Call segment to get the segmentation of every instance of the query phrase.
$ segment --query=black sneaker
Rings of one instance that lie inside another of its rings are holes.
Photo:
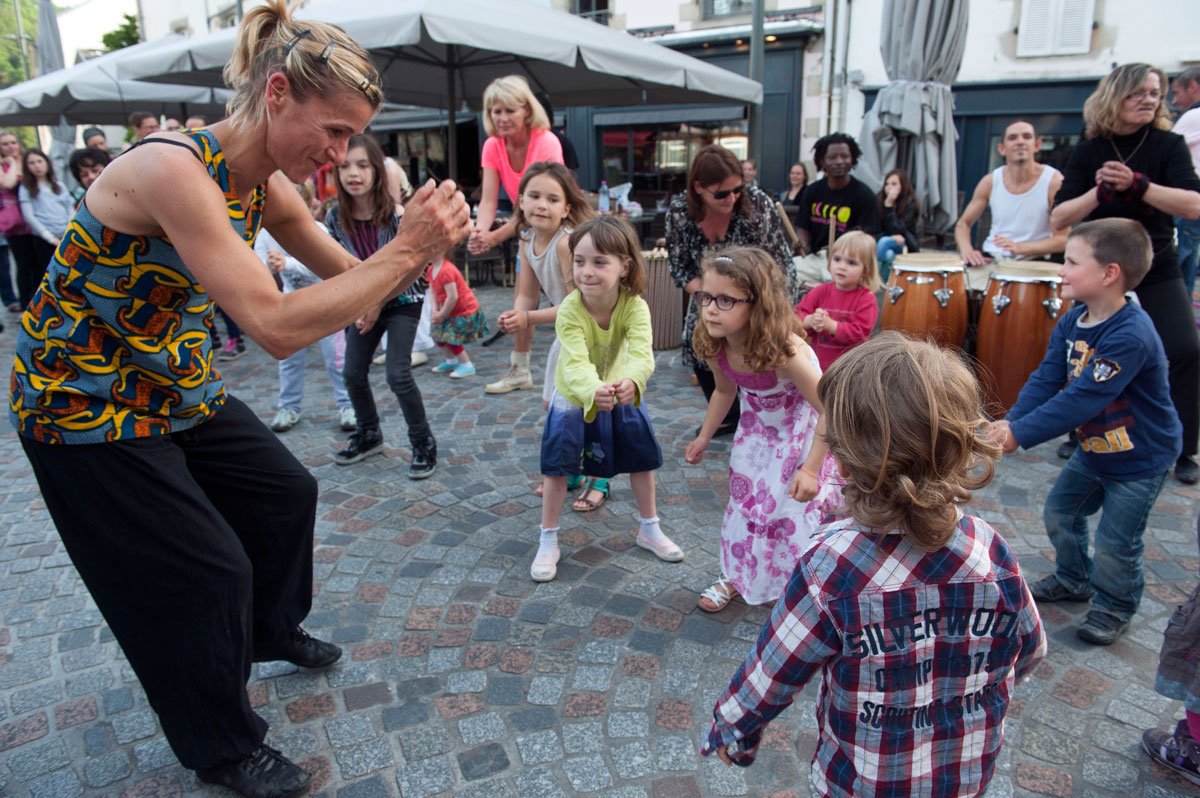
[[[413,445],[412,461],[410,465],[408,477],[413,480],[421,480],[430,477],[436,468],[437,448],[435,439],[431,435],[423,445]]]
[[[290,798],[301,795],[307,791],[312,776],[276,750],[265,744],[261,744],[258,748],[244,759],[238,762],[214,768],[196,770],[197,777],[204,783],[221,785],[249,798]]]
[[[1177,461],[1174,470],[1174,477],[1181,483],[1189,485],[1193,485],[1200,481],[1200,468],[1192,457],[1182,456]]]
[[[1104,611],[1094,609],[1089,611],[1085,621],[1077,630],[1077,636],[1086,642],[1098,645],[1109,645],[1116,641],[1127,629],[1130,621],[1124,621]]]
[[[1060,444],[1057,449],[1057,456],[1062,459],[1069,459],[1072,455],[1077,447],[1077,442],[1073,439],[1068,439]]]
[[[324,668],[336,662],[342,656],[342,649],[337,645],[314,638],[301,628],[297,626],[289,639],[256,648],[252,658],[254,662],[279,661],[286,661],[305,668]]]
[[[372,430],[364,430],[360,428],[350,438],[347,448],[335,454],[334,459],[338,465],[347,465],[358,462],[370,455],[383,450],[383,439],[382,434],[378,429]]]
[[[1200,786],[1200,745],[1191,737],[1186,720],[1180,720],[1173,734],[1162,730],[1152,729],[1145,731],[1142,738],[1142,747],[1152,760],[1174,771],[1192,783]]]
[[[1096,594],[1090,587],[1077,592],[1068,590],[1054,575],[1050,574],[1029,585],[1031,595],[1038,603],[1048,603],[1060,601],[1072,601],[1081,602],[1090,600]]]

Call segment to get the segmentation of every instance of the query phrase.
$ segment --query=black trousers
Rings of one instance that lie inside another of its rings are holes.
[[[90,445],[46,445],[21,437],[47,506],[70,557],[138,677],[178,759],[187,768],[207,768],[242,759],[263,740],[267,724],[252,712],[246,690],[254,647],[284,638],[306,617],[311,606],[313,533],[317,496],[317,482],[245,405],[227,394],[225,406],[196,428],[169,435]]]
[[[18,300],[22,307],[26,307],[40,284],[54,251],[50,244],[37,236],[28,234],[8,237],[8,242],[15,264]]]
[[[422,303],[410,303],[383,309],[374,327],[361,334],[353,324],[346,329],[346,346],[343,370],[343,379],[357,418],[358,429],[365,431],[379,430],[380,422],[368,376],[374,352],[385,332],[388,336],[385,370],[387,382],[397,399],[408,428],[408,436],[412,446],[424,446],[433,435],[427,420],[422,396],[411,370],[411,357],[413,344],[422,309]]]
[[[1135,289],[1139,302],[1151,318],[1163,344],[1169,367],[1169,385],[1171,398],[1181,421],[1183,430],[1182,456],[1196,457],[1200,430],[1200,333],[1197,329],[1190,301],[1190,292],[1185,289],[1181,276]]]
[[[715,390],[715,378],[710,370],[695,365],[693,371],[704,394],[706,402],[710,400]],[[740,390],[723,421],[721,425],[737,425],[740,419]]]

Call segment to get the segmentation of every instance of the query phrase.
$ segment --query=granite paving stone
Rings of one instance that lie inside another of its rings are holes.
[[[545,417],[539,389],[487,396],[481,388],[507,370],[512,341],[497,346],[471,348],[478,377],[452,382],[423,368],[413,370],[441,450],[437,469],[427,481],[409,481],[404,420],[381,367],[369,374],[388,444],[383,453],[346,468],[331,461],[344,442],[320,357],[309,353],[302,422],[278,439],[307,466],[319,484],[311,610],[304,628],[344,646],[342,661],[321,672],[278,661],[254,664],[247,694],[252,708],[270,724],[266,740],[314,774],[313,798],[453,795],[468,798],[669,798],[721,796],[804,798],[816,731],[816,686],[807,686],[765,734],[756,766],[729,769],[696,753],[715,701],[758,636],[770,608],[735,602],[713,616],[696,608],[697,595],[720,574],[720,529],[727,496],[729,440],[715,440],[702,463],[689,466],[682,456],[706,410],[675,350],[658,351],[646,402],[664,458],[655,483],[664,528],[687,552],[684,563],[666,564],[633,545],[637,510],[627,476],[614,478],[612,496],[596,513],[562,512],[559,579],[535,584],[528,577],[541,510],[538,452]],[[0,791],[5,797],[220,798],[228,792],[202,784],[178,763],[130,666],[61,545],[15,434],[0,439]],[[1200,568],[1195,529],[1200,489],[1168,478],[1144,536],[1146,591],[1129,634],[1111,647],[1089,647],[1074,635],[1087,606],[1063,603],[1041,607],[1051,650],[1046,664],[1016,689],[988,798],[1071,795],[1087,798],[1172,798],[1195,795],[1192,786],[1149,762],[1139,743],[1144,728],[1172,728],[1183,707],[1153,692],[1154,669],[1168,616],[1190,594]],[[1053,549],[1041,520],[1042,503],[1062,464],[1051,441],[998,462],[992,482],[975,492],[968,508],[1003,534],[1031,580],[1053,569]],[[278,365],[250,341],[244,358],[220,364],[225,386],[268,422],[278,399]],[[491,284],[472,263],[471,278],[489,320],[512,305],[512,289]],[[535,335],[532,360],[538,383],[553,334]],[[11,354],[14,336],[0,334],[0,352]]]

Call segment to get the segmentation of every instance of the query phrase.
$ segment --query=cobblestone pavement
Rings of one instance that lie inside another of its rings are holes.
[[[339,798],[446,795],[536,798],[582,794],[627,798],[709,795],[808,796],[807,768],[815,742],[814,686],[770,727],[758,764],[748,770],[728,769],[695,753],[716,698],[756,637],[767,611],[735,602],[716,616],[696,610],[697,595],[718,572],[719,526],[727,494],[726,442],[716,441],[702,466],[686,466],[681,455],[702,417],[702,401],[673,352],[661,352],[648,403],[666,461],[657,482],[663,528],[688,554],[683,564],[665,564],[632,544],[637,520],[627,477],[614,480],[612,500],[591,515],[563,512],[564,557],[557,581],[537,586],[528,579],[541,503],[535,495],[542,410],[538,391],[486,397],[482,387],[505,370],[511,346],[506,339],[490,349],[473,348],[479,376],[455,382],[420,368],[419,381],[439,443],[439,470],[426,482],[409,482],[402,416],[377,367],[372,373],[389,445],[386,454],[343,469],[331,457],[343,445],[318,351],[310,350],[303,422],[282,437],[321,482],[315,557],[316,595],[307,628],[344,646],[343,661],[326,671],[302,671],[281,663],[258,665],[249,688],[252,703],[270,725],[269,740],[314,773],[312,793]],[[219,795],[177,764],[137,682],[63,550],[13,432],[0,439],[0,795],[19,797]],[[1146,594],[1133,630],[1109,649],[1086,646],[1073,634],[1084,605],[1045,607],[1051,653],[1011,706],[1005,747],[989,795],[1173,796],[1195,794],[1188,784],[1151,765],[1138,746],[1142,729],[1171,724],[1182,708],[1150,689],[1168,612],[1192,590],[1197,575],[1196,490],[1170,480],[1151,517],[1146,542]],[[1043,498],[1061,464],[1049,444],[1005,462],[971,508],[1007,536],[1030,575],[1049,571],[1051,548],[1039,518]],[[275,362],[252,343],[247,356],[221,368],[232,391],[270,420],[278,386]],[[494,286],[479,293],[493,320],[510,293]],[[0,346],[7,364],[14,340],[8,315]],[[534,359],[539,369],[551,335],[538,333]]]

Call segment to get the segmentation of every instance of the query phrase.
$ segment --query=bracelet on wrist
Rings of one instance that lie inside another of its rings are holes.
[[[820,481],[820,478],[818,474],[814,473],[803,466],[801,466],[798,470],[810,476],[815,480]]]

